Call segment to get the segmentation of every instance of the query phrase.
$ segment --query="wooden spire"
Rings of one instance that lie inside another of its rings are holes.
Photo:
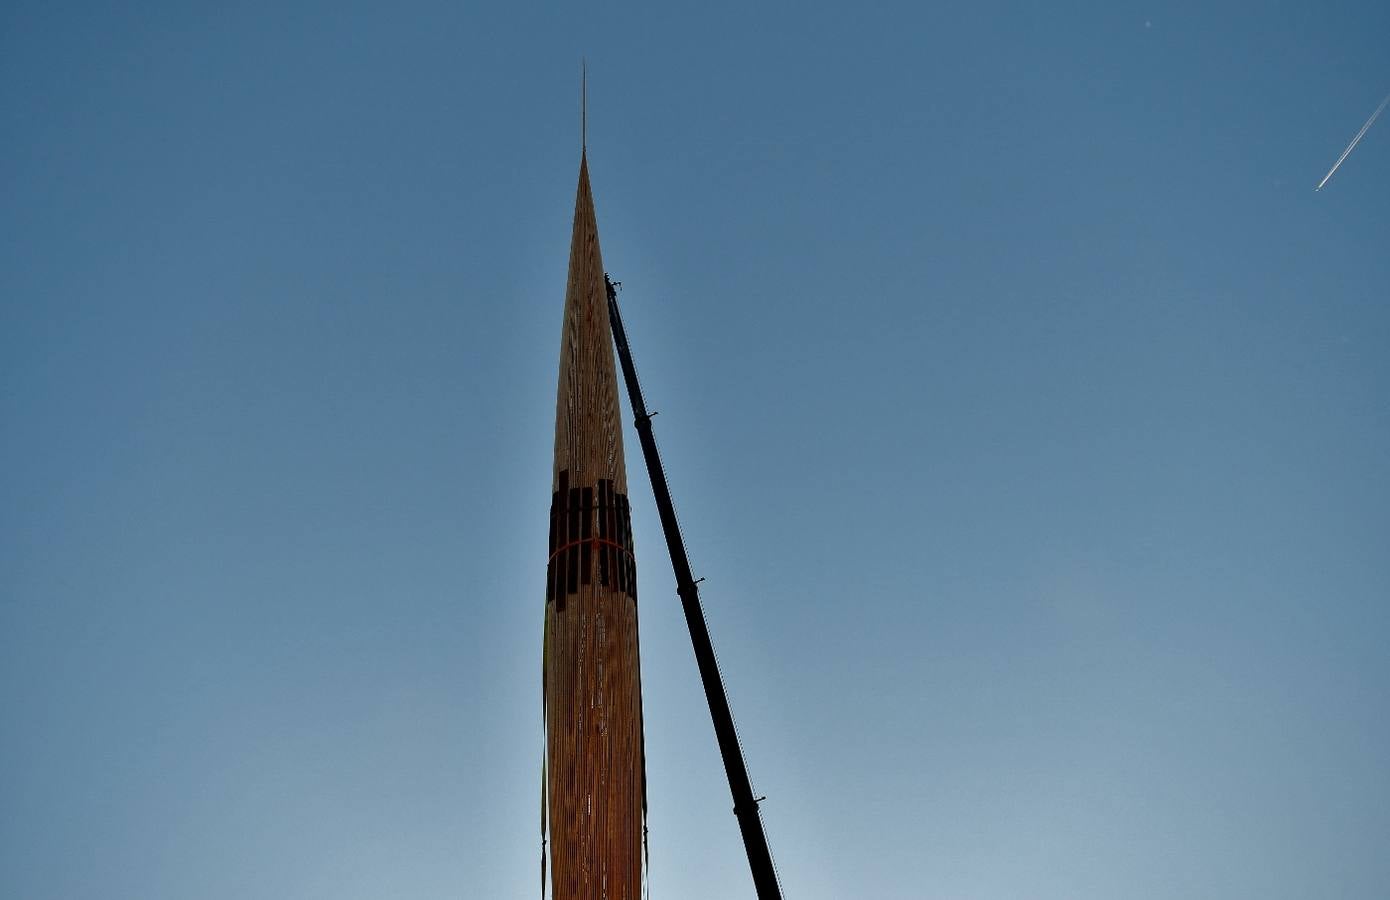
[[[586,158],[582,153],[575,208],[560,352],[545,623],[544,677],[547,744],[547,781],[552,893],[556,900],[638,900],[641,884],[644,790],[636,586],[618,391],[608,316],[604,273]]]

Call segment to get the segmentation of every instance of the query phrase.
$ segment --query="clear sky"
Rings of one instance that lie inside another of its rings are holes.
[[[0,10],[0,895],[27,900],[507,898],[538,896],[541,624],[559,331],[579,152],[579,58],[589,58],[589,154],[606,267],[624,284],[624,309],[752,772],[789,900],[848,898],[1384,898],[1390,890],[1390,365],[1390,120],[1377,123],[1322,193],[1312,189],[1390,87],[1390,7],[1384,3],[700,4],[675,14],[649,4],[9,3]],[[751,897],[751,884],[635,439],[628,437],[642,610],[653,898]]]

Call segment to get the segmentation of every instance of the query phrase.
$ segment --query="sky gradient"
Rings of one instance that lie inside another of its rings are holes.
[[[0,10],[0,895],[31,900],[535,897],[539,886],[540,650],[557,354],[579,152],[579,59],[589,59],[588,151],[605,265],[623,285],[623,310],[756,787],[788,900],[847,898],[1383,898],[1390,889],[1390,413],[1390,121],[1376,124],[1322,192],[1312,189],[1390,87],[1390,8],[1381,3],[876,4],[707,4],[683,14],[636,4],[45,4],[16,0]],[[753,895],[635,436],[627,439],[642,611],[653,896],[666,900]]]

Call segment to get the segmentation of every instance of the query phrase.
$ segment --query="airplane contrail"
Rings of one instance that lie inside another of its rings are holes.
[[[1387,95],[1354,137],[1315,189],[1315,191],[1320,191],[1354,149],[1377,118],[1390,102],[1390,95]]]

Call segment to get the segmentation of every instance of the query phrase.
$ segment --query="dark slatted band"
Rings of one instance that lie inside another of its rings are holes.
[[[596,566],[599,585],[614,588],[636,601],[636,572],[628,497],[615,491],[612,479],[600,479],[596,486],[571,486],[568,470],[562,470],[557,477],[557,489],[552,495],[548,550],[546,601],[556,603],[557,610],[564,610],[567,595],[576,593],[580,586],[592,582]]]

